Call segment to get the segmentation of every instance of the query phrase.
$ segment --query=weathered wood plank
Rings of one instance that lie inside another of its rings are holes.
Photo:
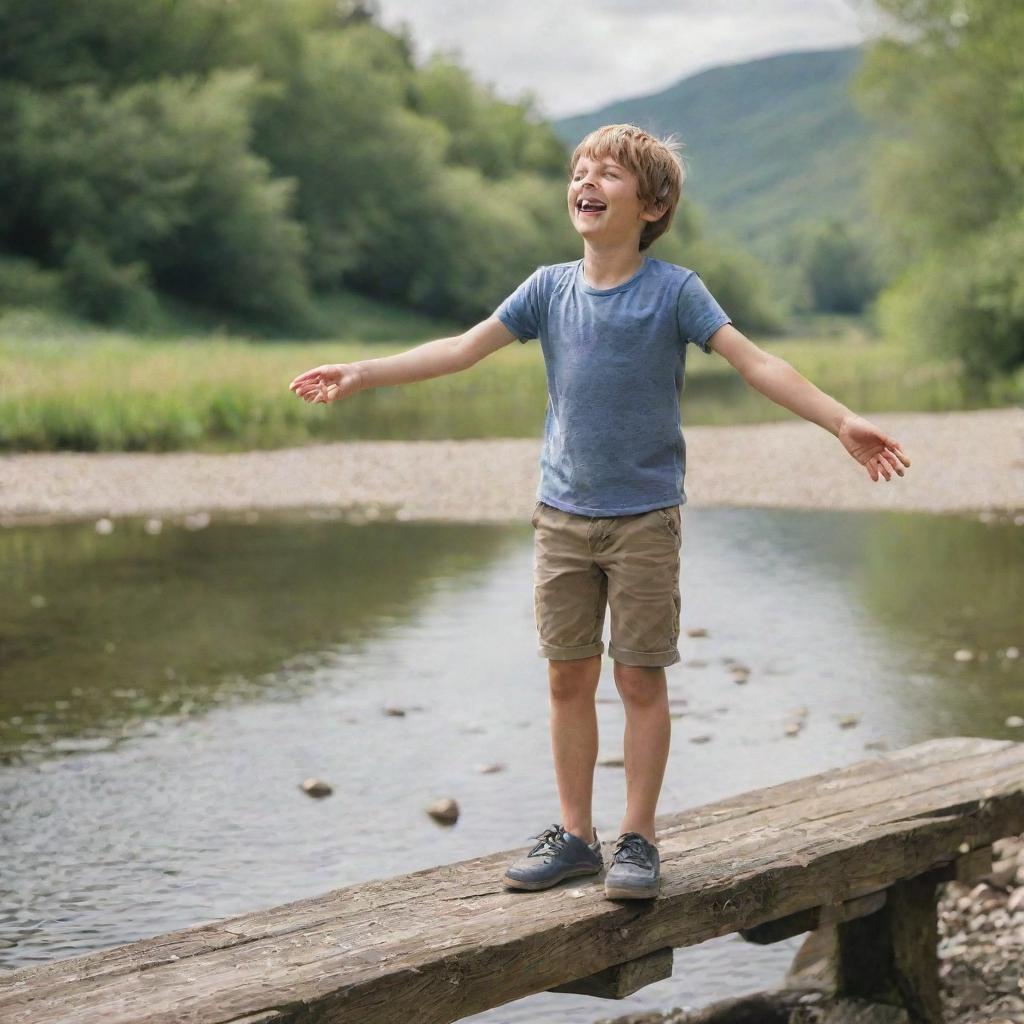
[[[976,848],[1024,830],[1024,744],[962,738],[935,742],[658,820],[664,878],[661,898],[630,907],[604,900],[600,880],[572,886],[584,894],[573,900],[565,887],[529,894],[507,892],[499,875],[515,850],[331,892],[327,895],[0,977],[0,1017],[11,1024],[186,1024],[212,1024],[276,1013],[280,1022],[320,1020],[369,1024],[405,1019],[440,1024],[594,973],[661,948],[687,945],[818,906],[849,901],[958,858],[963,843]]]
[[[417,906],[432,898],[455,901],[499,892],[498,875],[510,857],[521,853],[518,849],[410,873],[398,879],[385,879],[334,890],[326,894],[141,941],[88,956],[88,974],[127,973],[220,949],[335,923],[340,929],[366,927],[367,911],[385,912],[390,908]],[[1016,745],[1003,741],[968,738],[951,738],[931,741],[876,758],[738,796],[658,819],[658,834],[663,863],[668,855],[688,855],[715,841],[728,848],[735,838],[735,825],[744,824],[747,835],[764,826],[767,816],[815,795],[848,793],[855,807],[866,784],[949,766],[972,779],[990,755]],[[34,968],[38,984],[51,973],[60,978],[65,974],[63,962]],[[448,882],[454,895],[440,891]]]
[[[941,879],[945,881],[972,882],[987,875],[992,871],[993,863],[993,848],[989,845],[971,851],[957,858],[950,866],[947,877]]]
[[[785,978],[785,987],[800,989],[806,988],[835,992],[838,985],[836,962],[838,957],[836,922],[814,927],[801,945]],[[971,882],[988,874],[992,869],[993,849],[990,845],[960,855],[953,861],[933,869],[931,873],[939,882],[957,881]],[[806,919],[813,911],[792,916]],[[770,922],[766,927],[771,927],[775,922]]]
[[[611,966],[595,974],[570,982],[552,987],[549,991],[579,994],[611,999],[622,999],[649,985],[672,976],[674,951],[670,946],[623,963]]]
[[[942,877],[942,872],[930,872],[918,877],[898,882],[890,888],[885,906],[877,913],[838,925],[836,929],[835,962],[836,991],[839,996],[906,1008],[910,1024],[942,1024],[942,1008],[939,987],[937,948],[937,887]]]
[[[749,928],[740,929],[739,933],[743,939],[754,944],[767,945],[788,939],[804,933],[863,917],[880,909],[885,901],[885,890],[840,903],[811,908]],[[970,882],[987,875],[992,870],[993,850],[990,845],[962,855],[944,867],[935,869],[938,881],[951,881]]]
[[[739,929],[741,937],[754,944],[764,945],[776,943],[810,931],[856,919],[874,913],[884,905],[886,894],[884,890],[837,904],[831,904],[812,908],[749,928]]]

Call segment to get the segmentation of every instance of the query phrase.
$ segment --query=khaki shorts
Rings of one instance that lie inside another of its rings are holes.
[[[570,513],[538,501],[531,522],[534,529],[534,598],[540,657],[555,660],[579,659],[605,653],[602,637],[606,602],[611,608],[611,642],[607,653],[614,661],[633,666],[664,667],[680,661],[678,642],[680,626],[680,592],[681,510],[679,505],[618,517],[592,517]]]

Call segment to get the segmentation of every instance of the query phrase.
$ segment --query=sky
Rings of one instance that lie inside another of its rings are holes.
[[[376,0],[382,22],[391,29],[408,23],[419,60],[437,51],[454,52],[477,80],[490,84],[503,99],[517,100],[527,91],[535,95],[541,114],[554,118],[590,111],[611,101],[657,92],[692,74],[708,68],[792,51],[826,49],[859,43],[879,31],[867,0],[536,0],[494,5],[474,0]]]

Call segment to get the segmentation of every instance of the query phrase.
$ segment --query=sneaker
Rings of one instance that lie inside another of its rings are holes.
[[[660,888],[660,857],[658,849],[641,834],[629,831],[618,838],[612,864],[605,877],[605,896],[614,899],[650,898],[658,896]]]
[[[598,874],[604,867],[600,841],[595,828],[593,832],[594,841],[589,845],[582,839],[564,830],[561,824],[556,823],[540,834],[529,838],[539,840],[532,850],[523,858],[510,865],[505,872],[502,880],[508,888],[534,891],[548,888],[571,876]]]

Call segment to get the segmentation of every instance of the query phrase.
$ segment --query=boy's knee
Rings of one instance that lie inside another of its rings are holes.
[[[555,699],[571,699],[583,696],[594,696],[600,679],[601,655],[595,655],[589,657],[574,659],[549,659],[549,678],[551,694]]]
[[[648,703],[662,699],[667,690],[667,680],[664,667],[633,666],[615,661],[613,673],[616,686],[623,699],[644,703]]]

